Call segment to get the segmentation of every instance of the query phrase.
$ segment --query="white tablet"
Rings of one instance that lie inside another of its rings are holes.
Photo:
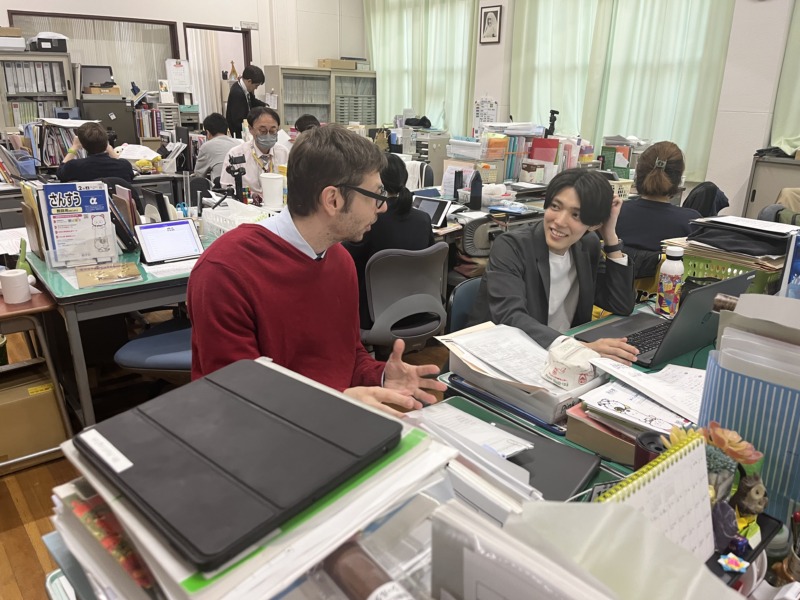
[[[447,224],[447,214],[452,202],[449,200],[438,198],[433,198],[422,196],[413,196],[413,207],[426,212],[431,218],[433,228],[441,228]]]
[[[203,253],[203,247],[195,226],[192,220],[178,220],[172,221],[139,225],[135,227],[141,250],[141,262],[150,265],[198,258]]]
[[[791,235],[789,243],[789,249],[786,257],[781,287],[779,295],[793,298],[800,299],[800,246],[800,235],[796,233]]]

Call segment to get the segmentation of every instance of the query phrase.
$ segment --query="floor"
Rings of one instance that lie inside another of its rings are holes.
[[[52,512],[51,489],[56,486],[76,478],[79,474],[66,459],[58,459],[45,464],[23,470],[0,478],[0,600],[47,600],[44,584],[46,576],[57,568],[40,538],[53,529],[49,517]],[[449,352],[434,340],[425,349],[405,356],[405,361],[411,364],[435,364],[443,367]],[[29,357],[20,333],[8,336],[9,361],[14,362]]]

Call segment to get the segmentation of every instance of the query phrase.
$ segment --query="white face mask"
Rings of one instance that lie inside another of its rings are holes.
[[[256,143],[261,150],[268,152],[276,143],[278,138],[276,134],[264,134],[255,136]]]

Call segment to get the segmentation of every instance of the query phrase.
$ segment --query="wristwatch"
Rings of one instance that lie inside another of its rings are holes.
[[[622,238],[618,238],[618,243],[611,245],[604,245],[603,250],[607,255],[614,252],[623,250],[624,244]]]

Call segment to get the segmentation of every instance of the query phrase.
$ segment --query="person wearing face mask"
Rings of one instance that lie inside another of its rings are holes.
[[[249,188],[256,195],[260,197],[261,193],[261,186],[260,177],[261,173],[278,173],[278,166],[287,164],[289,151],[283,145],[277,145],[277,135],[280,124],[280,118],[277,112],[267,107],[258,107],[250,111],[247,116],[247,120],[251,136],[251,140],[231,149],[227,154],[223,162],[219,185],[223,187],[235,185],[234,178],[227,170],[232,156],[241,156],[245,158],[244,166],[246,171],[243,177],[243,186]]]
[[[237,83],[233,84],[230,89],[226,109],[226,118],[232,138],[242,138],[242,122],[253,108],[268,106],[254,96],[254,92],[259,86],[265,83],[265,76],[261,68],[250,64],[244,70]]]

